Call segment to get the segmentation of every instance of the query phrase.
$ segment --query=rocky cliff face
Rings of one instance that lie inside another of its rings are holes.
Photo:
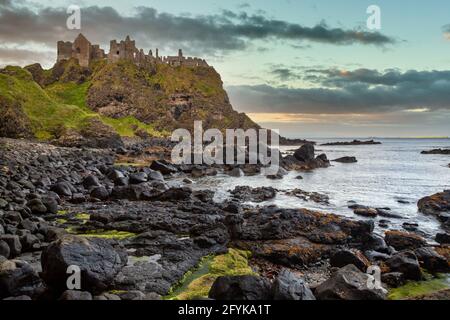
[[[213,128],[259,128],[248,117],[233,110],[219,74],[212,67],[171,67],[167,65],[151,65],[139,66],[127,61],[120,61],[113,63],[98,61],[92,64],[88,68],[80,67],[76,60],[58,62],[51,70],[44,70],[38,63],[25,68],[9,67],[0,70],[0,94],[1,120],[0,135],[8,137],[35,137],[42,140],[57,140],[63,144],[69,141],[77,145],[86,143],[92,146],[116,146],[120,137],[149,136],[168,136],[171,131],[177,128],[192,129],[194,121],[202,120],[204,129]],[[96,137],[86,136],[86,132],[93,132],[89,129],[92,124],[101,129],[102,141],[91,141]]]

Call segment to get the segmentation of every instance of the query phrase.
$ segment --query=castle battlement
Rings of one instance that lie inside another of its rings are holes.
[[[110,52],[106,55],[104,50],[98,45],[92,45],[87,38],[80,34],[73,43],[71,42],[58,41],[57,46],[58,51],[57,56],[57,61],[68,60],[75,57],[79,62],[80,66],[88,67],[91,61],[106,59],[110,62],[116,62],[120,60],[127,60],[135,62],[136,64],[157,63],[167,64],[174,67],[180,66],[199,67],[209,67],[208,63],[204,59],[193,57],[184,57],[181,48],[176,56],[159,56],[159,49],[157,48],[154,55],[151,49],[146,55],[143,49],[138,49],[134,40],[127,36],[126,39],[119,42],[115,40],[110,41]]]

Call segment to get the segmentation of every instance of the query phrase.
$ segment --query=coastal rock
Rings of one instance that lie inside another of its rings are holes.
[[[76,189],[68,182],[61,182],[57,183],[50,188],[50,190],[56,193],[60,196],[64,196],[71,197],[74,192],[76,192]]]
[[[445,257],[439,254],[435,251],[433,247],[424,247],[418,249],[414,251],[419,261],[421,266],[430,272],[435,273],[449,273],[450,269],[449,263]]]
[[[378,216],[378,212],[376,209],[370,208],[358,208],[353,210],[356,215],[367,217],[374,218]]]
[[[150,169],[161,172],[164,175],[168,175],[174,173],[176,173],[178,170],[171,164],[166,161],[162,160],[156,160],[154,161],[153,161],[150,167]]]
[[[441,244],[450,244],[450,234],[446,233],[438,233],[435,238],[436,242],[440,243]]]
[[[10,258],[11,257],[16,257],[20,255],[22,251],[22,245],[19,237],[20,236],[7,234],[5,235],[0,236],[0,241],[6,242],[9,247]]]
[[[10,249],[8,243],[2,240],[0,240],[0,256],[2,256],[6,258],[9,258],[10,254]]]
[[[299,161],[303,162],[307,162],[313,160],[315,156],[315,149],[313,144],[308,144],[310,143],[306,144],[305,144],[298,149],[294,152],[294,157]]]
[[[316,300],[316,299],[309,287],[305,282],[304,279],[299,277],[292,272],[284,268],[278,275],[273,284],[273,299],[276,300]]]
[[[101,186],[100,187],[96,187],[93,189],[92,190],[90,194],[91,197],[97,199],[104,201],[108,199],[110,194],[109,193],[109,192],[105,187]]]
[[[423,238],[416,234],[407,232],[397,231],[387,231],[385,235],[385,240],[387,244],[395,248],[396,250],[415,249],[426,246],[426,242]]]
[[[354,140],[350,142],[334,142],[322,144],[322,146],[342,146],[359,145],[380,145],[381,143],[382,142],[377,142],[373,140],[363,141],[358,140]]]
[[[229,176],[234,177],[241,177],[245,176],[244,171],[243,173],[242,169],[238,168],[235,168],[233,169],[227,173]]]
[[[238,186],[233,190],[231,191],[231,195],[236,199],[243,201],[262,202],[275,198],[276,194],[277,194],[277,190],[271,187],[262,187],[254,188],[247,186]]]
[[[89,189],[88,190],[93,187],[97,187],[101,185],[97,177],[92,175],[89,175],[84,179],[82,183],[85,189]]]
[[[394,288],[400,287],[406,283],[406,280],[402,272],[390,272],[389,273],[385,273],[381,275],[381,279],[383,283],[387,284],[389,287]]]
[[[39,215],[44,214],[47,212],[47,208],[43,203],[41,200],[36,198],[37,199],[33,199],[28,202],[27,205],[29,207],[33,214]]]
[[[443,192],[435,194],[431,196],[425,197],[418,201],[418,205],[419,211],[423,213],[435,216],[442,224],[445,229],[450,230],[450,190],[444,190]]]
[[[368,279],[369,275],[360,271],[358,268],[353,265],[347,265],[339,270],[331,276],[331,278],[321,284],[316,288],[315,293],[317,299],[322,300],[382,300],[386,299],[386,292],[381,289],[372,289],[368,288]]]
[[[4,298],[12,296],[18,296],[23,295],[32,296],[36,296],[42,293],[43,285],[41,280],[36,272],[27,262],[18,260],[8,260],[0,264],[0,298]]]
[[[91,293],[85,291],[67,290],[60,296],[59,300],[68,301],[73,301],[71,300],[80,301],[84,301],[93,300]]]
[[[209,298],[217,300],[222,300],[226,301],[235,300],[258,301],[259,300],[270,300],[272,297],[272,289],[269,281],[264,278],[256,276],[250,276],[241,276],[229,277],[231,276],[217,278],[212,287],[209,293]]]
[[[404,275],[405,279],[412,280],[422,280],[422,274],[417,256],[411,251],[405,251],[394,255],[393,257],[386,261],[386,263],[389,268],[391,272],[400,272]]]
[[[331,161],[342,163],[356,163],[358,162],[356,158],[357,157],[351,157],[345,156],[347,157],[342,157]]]
[[[432,149],[434,150],[430,150],[422,151],[421,154],[431,155],[429,154],[440,155],[450,155],[450,149]]]
[[[48,285],[56,289],[62,289],[66,286],[67,272],[67,268],[72,265],[78,266],[81,270],[81,285],[83,290],[87,290],[91,292],[103,291],[109,287],[117,273],[127,264],[127,254],[123,251],[114,249],[106,240],[93,238],[88,240],[80,237],[66,235],[49,245],[42,253],[41,261],[43,270],[42,277]]]
[[[334,253],[330,258],[330,265],[333,267],[341,268],[351,264],[355,266],[363,272],[366,272],[370,264],[370,263],[364,255],[363,253],[356,249],[350,249],[345,250],[340,250]]]

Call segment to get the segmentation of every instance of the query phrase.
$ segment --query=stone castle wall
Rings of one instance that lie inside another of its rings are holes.
[[[135,62],[136,64],[157,63],[163,63],[175,67],[179,66],[198,67],[209,67],[208,63],[203,59],[192,57],[184,57],[181,48],[177,56],[172,56],[160,57],[158,48],[155,57],[151,49],[147,55],[142,49],[137,48],[134,40],[127,36],[125,40],[118,42],[115,40],[110,41],[110,50],[108,55],[97,45],[92,45],[81,33],[73,43],[69,42],[59,41],[57,45],[58,52],[57,57],[57,61],[67,60],[74,58],[78,60],[81,66],[86,67],[93,61],[107,58],[111,62],[116,62],[120,60],[127,60]]]

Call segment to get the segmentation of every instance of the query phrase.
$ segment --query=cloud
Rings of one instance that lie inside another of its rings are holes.
[[[160,12],[153,8],[143,6],[135,8],[135,13],[130,16],[123,15],[111,7],[90,6],[82,9],[81,13],[82,23],[82,31],[94,42],[106,45],[111,38],[122,37],[129,34],[136,39],[138,44],[144,48],[153,48],[157,45],[169,48],[183,47],[202,52],[223,52],[235,50],[243,50],[250,46],[254,40],[276,40],[289,41],[297,45],[305,41],[318,42],[339,45],[348,45],[355,44],[383,46],[395,43],[395,40],[380,33],[357,30],[346,30],[339,28],[331,28],[324,24],[308,27],[299,24],[268,18],[264,13],[250,14],[225,10],[217,14],[192,16],[176,15]],[[43,43],[52,48],[56,41],[62,39],[71,40],[78,31],[70,31],[66,29],[66,8],[60,7],[45,7],[28,2],[24,5],[7,0],[0,0],[0,40],[5,43]]]
[[[381,72],[375,70],[361,69],[353,71],[342,71],[331,69],[329,70],[309,70],[316,75],[307,78],[316,86],[304,88],[293,88],[284,86],[276,87],[265,84],[251,86],[247,85],[231,86],[227,88],[235,107],[244,112],[282,113],[327,114],[358,113],[364,114],[403,111],[401,110],[426,110],[431,112],[438,110],[450,110],[450,71],[412,71],[402,72],[390,70]]]
[[[286,81],[293,80],[301,78],[301,76],[299,75],[291,69],[287,68],[275,68],[271,70],[270,73],[271,74],[281,81]]]

